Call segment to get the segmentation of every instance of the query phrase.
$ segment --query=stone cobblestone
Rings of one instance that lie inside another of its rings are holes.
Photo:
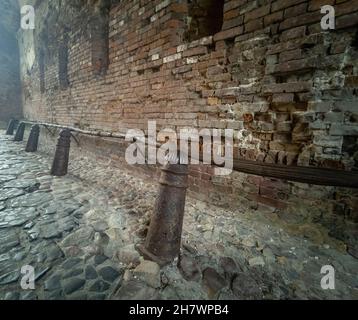
[[[142,260],[135,248],[136,244],[144,241],[156,195],[157,187],[154,181],[150,182],[131,176],[129,172],[114,168],[109,163],[95,162],[86,156],[71,161],[68,176],[59,178],[48,175],[52,158],[42,153],[24,153],[24,143],[14,143],[11,137],[0,134],[0,299],[16,300],[21,299],[70,299],[79,300],[126,299],[283,299],[287,298],[300,299],[358,299],[358,260],[348,253],[344,242],[331,237],[316,225],[300,225],[299,233],[287,224],[274,212],[260,212],[244,209],[236,212],[209,205],[189,197],[186,204],[182,247],[180,259],[160,270]],[[321,290],[321,267],[328,264],[334,266],[336,273],[336,290]],[[24,264],[34,266],[36,274],[36,290],[21,290],[21,268]]]

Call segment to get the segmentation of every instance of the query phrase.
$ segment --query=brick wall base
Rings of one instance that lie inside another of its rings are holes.
[[[190,166],[190,179],[189,196],[219,206],[237,210],[238,214],[242,214],[249,210],[256,210],[258,215],[270,215],[270,218],[278,219],[289,228],[302,231],[308,238],[313,236],[308,229],[301,230],[306,225],[316,223],[322,226],[328,235],[343,241],[348,242],[356,237],[356,224],[358,220],[358,190],[326,186],[317,186],[262,177],[235,172],[227,176],[215,176],[211,174],[213,168],[209,166]],[[69,174],[78,174],[70,169],[72,165],[84,158],[91,159],[95,165],[99,162],[107,164],[112,168],[127,171],[131,174],[156,184],[158,180],[160,171],[158,166],[148,165],[141,165],[131,166],[126,163],[124,156],[128,143],[121,139],[115,138],[105,138],[83,135],[75,133],[76,141],[72,139],[71,145]],[[54,129],[41,128],[39,150],[53,157],[59,131]],[[26,129],[25,141],[30,130]]]

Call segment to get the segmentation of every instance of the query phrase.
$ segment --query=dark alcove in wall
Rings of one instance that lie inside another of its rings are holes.
[[[69,85],[68,72],[68,38],[66,34],[65,34],[61,40],[60,42],[59,49],[59,54],[58,58],[59,64],[59,80],[60,88],[63,90],[67,89]]]
[[[188,12],[187,23],[188,29],[185,35],[185,41],[192,41],[208,36],[213,35],[221,30],[223,23],[223,11],[225,0],[188,0]]]

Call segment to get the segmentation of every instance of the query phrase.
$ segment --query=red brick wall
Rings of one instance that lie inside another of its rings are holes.
[[[185,42],[188,8],[186,1],[132,0],[111,6],[109,13],[109,62],[107,72],[98,75],[92,59],[93,41],[97,38],[92,36],[87,19],[96,11],[89,7],[81,10],[68,7],[68,11],[46,12],[48,16],[57,15],[72,22],[68,26],[68,89],[60,90],[58,73],[58,50],[61,32],[40,38],[46,38],[45,93],[41,94],[38,67],[33,70],[24,89],[31,93],[25,102],[24,112],[27,118],[110,132],[124,132],[129,128],[146,129],[148,120],[155,119],[159,128],[164,127],[178,129],[185,126],[211,128],[246,130],[247,139],[236,139],[235,155],[239,158],[291,165],[308,165],[358,170],[357,142],[358,132],[357,82],[358,76],[357,44],[358,0],[333,0],[319,1],[297,0],[245,0],[225,1],[222,32],[189,43]],[[345,196],[339,197],[336,188],[317,187],[312,195],[308,186],[235,173],[226,177],[212,177],[212,167],[193,167],[190,178],[192,191],[215,202],[229,203],[231,198],[238,202],[261,203],[282,209],[289,203],[305,203],[309,207],[321,201],[322,206],[331,212],[337,212],[337,203],[343,203],[345,215],[357,215],[357,192],[344,189]],[[322,32],[320,25],[321,18],[320,7],[324,4],[333,4],[336,10],[336,30]],[[43,46],[38,34],[37,48]],[[302,193],[308,196],[301,201]]]

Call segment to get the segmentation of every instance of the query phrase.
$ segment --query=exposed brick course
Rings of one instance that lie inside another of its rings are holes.
[[[357,22],[358,6],[354,0],[336,2],[328,0],[324,4],[335,4],[337,15],[337,30],[322,31],[319,24],[322,17],[320,10],[321,1],[296,0],[226,1],[223,8],[223,23],[221,31],[193,41],[185,40],[188,29],[187,15],[191,13],[185,1],[131,0],[109,6],[109,46],[107,71],[99,76],[93,73],[97,67],[92,55],[99,56],[94,50],[97,40],[91,36],[87,18],[93,14],[92,7],[76,8],[67,3],[68,11],[48,12],[43,1],[37,8],[51,22],[55,15],[64,20],[71,20],[68,44],[68,89],[60,90],[59,82],[58,55],[52,54],[59,49],[61,32],[47,35],[45,58],[45,92],[41,93],[38,74],[42,71],[38,60],[29,75],[23,74],[24,113],[27,118],[110,132],[124,132],[130,128],[147,129],[147,120],[156,120],[158,129],[163,127],[177,129],[187,126],[226,129],[245,129],[246,136],[235,139],[236,157],[270,163],[320,166],[350,170],[358,170],[357,156],[351,149],[343,150],[344,137],[358,136],[357,127]],[[249,179],[243,184],[233,184],[237,176],[252,177],[237,173],[225,178],[213,177],[204,165],[191,169],[191,190],[201,197],[210,196],[210,200],[225,203],[224,199],[244,199],[282,208],[294,201],[290,189],[293,184],[273,180],[267,185],[258,185]],[[40,35],[51,30],[37,30],[34,44],[37,53],[40,46]],[[112,157],[108,149],[105,154]]]

